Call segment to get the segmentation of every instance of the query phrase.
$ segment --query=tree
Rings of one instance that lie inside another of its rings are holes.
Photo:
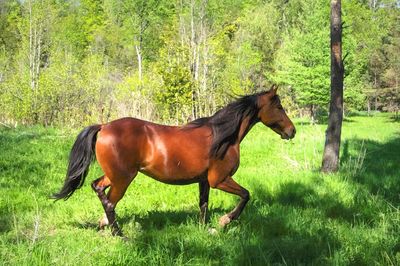
[[[343,114],[343,91],[344,69],[342,54],[342,32],[341,9],[341,0],[331,0],[331,30],[330,34],[331,44],[331,89],[330,102],[328,126],[326,133],[326,139],[322,164],[322,171],[327,173],[332,172],[336,172],[339,168],[339,155]]]
[[[181,0],[177,1],[155,0],[0,0],[0,119],[7,124],[17,123],[53,125],[77,125],[83,123],[99,122],[123,116],[131,116],[168,123],[179,122],[210,115],[230,100],[232,95],[245,94],[267,87],[270,81],[284,85],[283,100],[293,114],[309,114],[316,119],[318,112],[328,110],[329,100],[329,22],[326,18],[329,12],[329,2],[310,0]],[[346,0],[343,5],[343,49],[347,53],[344,92],[346,110],[361,110],[367,106],[383,111],[399,111],[399,7],[398,0]]]
[[[277,83],[289,85],[294,90],[297,102],[301,107],[305,107],[309,110],[312,121],[315,121],[316,115],[316,110],[319,108],[325,109],[329,99],[327,91],[329,86],[329,68],[326,62],[329,58],[328,31],[328,23],[323,21],[328,13],[328,6],[319,1],[309,1],[310,7],[304,13],[304,17],[299,26],[294,26],[284,39],[283,44],[279,50],[275,59],[275,67],[276,71],[273,75],[273,80]]]

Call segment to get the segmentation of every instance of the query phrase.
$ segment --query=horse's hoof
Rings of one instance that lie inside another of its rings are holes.
[[[123,235],[122,230],[121,230],[118,228],[112,228],[111,232],[113,236],[122,237],[123,237]]]
[[[104,230],[105,226],[108,226],[109,224],[108,220],[106,216],[105,216],[99,220],[99,230]]]
[[[218,233],[218,231],[214,228],[209,228],[208,231],[209,234],[213,235],[217,235]]]
[[[117,237],[123,241],[123,242],[127,242],[130,241],[130,238],[124,235],[119,235],[114,237]]]
[[[219,221],[219,225],[222,227],[223,227],[230,223],[231,222],[231,218],[226,214],[227,215],[222,216]]]

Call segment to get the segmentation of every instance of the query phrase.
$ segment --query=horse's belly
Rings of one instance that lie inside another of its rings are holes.
[[[194,163],[190,163],[178,160],[165,163],[158,163],[154,162],[150,165],[140,167],[139,171],[146,175],[151,177],[161,182],[169,184],[189,184],[198,182],[206,178],[207,166],[205,163],[199,163],[201,162]]]
[[[159,181],[170,184],[188,184],[198,182],[204,178],[209,166],[209,158],[208,154],[209,150],[210,142],[209,136],[210,134],[209,130],[199,130],[185,131],[171,127],[167,130],[158,130],[148,127],[147,131],[150,135],[147,139],[142,148],[142,155],[140,159],[139,171]]]
[[[202,174],[197,176],[175,177],[177,176],[166,176],[159,173],[156,173],[152,171],[142,170],[140,170],[140,172],[156,180],[167,184],[178,185],[183,185],[197,183],[205,179],[206,179],[206,174]]]

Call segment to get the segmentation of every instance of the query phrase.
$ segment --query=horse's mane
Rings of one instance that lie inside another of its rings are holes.
[[[219,159],[223,158],[229,146],[235,143],[238,137],[241,123],[245,117],[250,117],[250,123],[256,122],[257,117],[256,117],[258,110],[257,101],[257,97],[267,92],[262,92],[251,95],[245,96],[238,98],[233,102],[228,104],[227,106],[216,112],[213,116],[200,118],[189,123],[184,127],[188,128],[199,127],[206,125],[212,128],[213,138],[210,153],[210,155]]]

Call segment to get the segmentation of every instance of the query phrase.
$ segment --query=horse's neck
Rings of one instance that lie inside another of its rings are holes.
[[[256,122],[257,121],[252,121],[251,117],[248,116],[244,118],[241,123],[240,126],[238,137],[239,144],[241,142],[250,130],[254,125]]]

